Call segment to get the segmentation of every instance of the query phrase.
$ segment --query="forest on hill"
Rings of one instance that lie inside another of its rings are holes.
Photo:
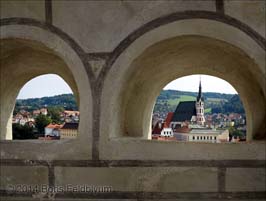
[[[78,108],[76,100],[73,94],[61,94],[63,95],[59,95],[48,97],[37,98],[21,99],[17,99],[14,111],[14,113],[16,113],[20,110],[23,109],[27,111],[31,112],[34,110],[39,109],[45,107],[53,107],[62,108],[66,110],[78,110]]]
[[[73,94],[64,94],[48,97],[37,98],[23,99],[18,99],[15,106],[14,113],[17,113],[19,110],[24,109],[30,112],[36,109],[39,109],[43,107],[54,107],[63,108],[66,110],[78,110],[78,107],[75,98]],[[208,92],[203,94],[205,102],[205,113],[231,113],[233,112],[242,114],[245,112],[241,101],[237,94],[228,94],[212,92]],[[156,101],[155,107],[154,108],[154,112],[163,113],[167,113],[175,110],[176,107],[180,101],[195,101],[198,93],[196,92],[192,92],[172,90],[162,90]]]

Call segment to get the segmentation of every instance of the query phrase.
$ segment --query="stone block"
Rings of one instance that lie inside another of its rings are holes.
[[[85,185],[95,187],[110,187],[112,191],[134,191],[157,192],[217,192],[217,168],[183,167],[145,167],[105,168],[77,167],[55,167],[56,182],[56,186],[65,186],[70,184],[74,186]]]
[[[21,167],[13,166],[1,166],[0,173],[1,173],[0,184],[0,188],[3,189],[15,190],[22,191],[26,191],[32,187],[44,185],[48,185],[48,168],[46,167],[32,166],[25,166]]]
[[[265,191],[266,189],[266,176],[265,172],[266,170],[263,168],[228,168],[226,172],[226,191],[230,192],[233,191]]]

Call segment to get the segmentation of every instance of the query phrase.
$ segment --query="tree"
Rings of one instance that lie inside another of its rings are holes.
[[[234,127],[230,127],[229,130],[229,134],[234,137],[237,137],[242,138],[246,135],[244,133],[238,130]]]
[[[48,108],[48,115],[51,119],[53,123],[59,124],[62,123],[60,115],[61,112],[64,111],[64,108],[58,107],[52,107]]]
[[[12,125],[13,139],[34,139],[33,127],[31,127],[27,124],[23,125],[18,124],[14,124]]]
[[[47,125],[51,123],[52,121],[49,117],[42,114],[40,114],[36,117],[35,121],[35,125],[38,130],[38,131],[40,134],[44,134],[44,129]]]

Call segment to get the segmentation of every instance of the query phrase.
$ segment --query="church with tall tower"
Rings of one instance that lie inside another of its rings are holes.
[[[179,102],[174,113],[173,113],[171,121],[170,126],[173,129],[179,128],[186,124],[199,126],[203,127],[205,123],[204,110],[204,98],[202,94],[202,91],[201,80],[200,78],[198,94],[196,100],[197,101],[189,101]]]

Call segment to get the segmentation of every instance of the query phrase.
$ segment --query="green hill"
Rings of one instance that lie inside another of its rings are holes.
[[[75,98],[73,94],[61,94],[63,95],[59,95],[48,97],[37,98],[23,99],[18,99],[17,98],[15,107],[14,112],[15,113],[21,109],[24,109],[31,112],[32,111],[36,109],[39,109],[43,107],[56,107],[63,108],[67,110],[78,110],[78,107]]]
[[[15,106],[14,113],[15,113],[21,109],[25,109],[28,111],[32,111],[44,107],[58,107],[63,108],[67,110],[78,110],[77,104],[75,98],[73,94],[63,94],[55,96],[38,98],[22,99],[18,99]],[[230,112],[244,113],[244,109],[242,105],[241,101],[238,95],[217,93],[208,92],[203,94],[205,101],[205,113],[232,113]],[[196,100],[197,92],[192,92],[172,90],[162,90],[156,101],[155,107],[154,108],[154,112],[162,113],[165,114],[169,112],[174,111],[176,107],[180,101],[192,101]]]

